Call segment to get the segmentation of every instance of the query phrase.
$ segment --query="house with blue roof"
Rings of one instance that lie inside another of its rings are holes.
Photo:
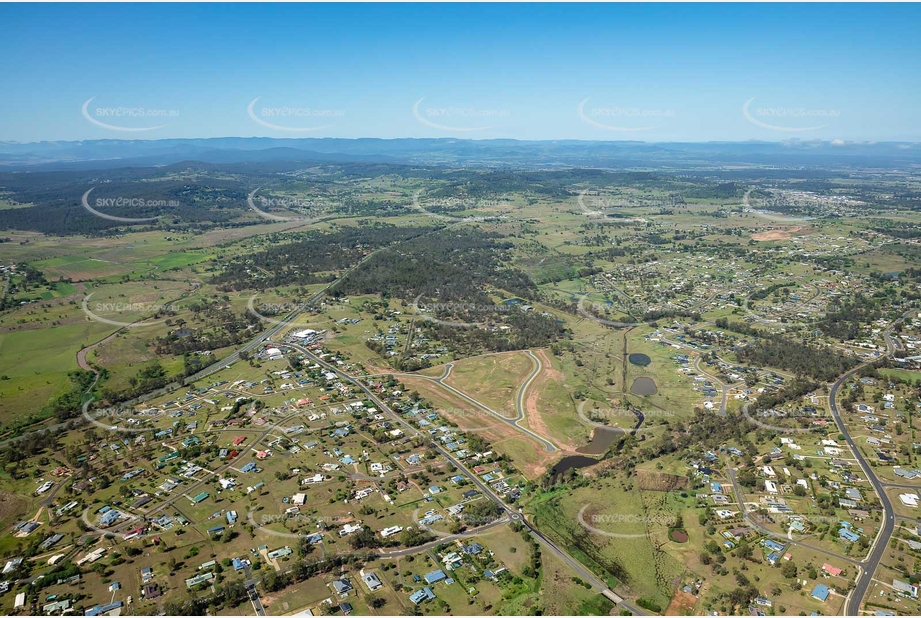
[[[850,542],[857,542],[859,539],[859,535],[850,530],[844,528],[839,529],[839,537]]]
[[[823,584],[818,584],[812,591],[810,595],[812,597],[825,603],[829,595],[829,590],[828,586]]]
[[[100,526],[108,526],[112,524],[119,519],[120,515],[119,511],[115,510],[109,510],[104,514],[100,520]]]
[[[420,590],[419,590],[412,594],[409,598],[414,604],[418,604],[428,600],[431,600],[435,598],[435,595],[430,588],[426,587]]]
[[[441,570],[436,570],[424,576],[425,581],[430,585],[443,581],[447,578],[446,574]]]
[[[241,472],[245,472],[243,473],[254,471],[256,468],[256,464],[253,462],[249,462],[241,468]]]
[[[786,546],[774,540],[770,539],[763,540],[763,545],[767,548],[776,552],[781,552]]]
[[[466,554],[473,555],[477,555],[481,553],[485,548],[479,543],[475,542],[470,545],[464,546],[463,550]]]
[[[122,607],[123,605],[122,601],[117,601],[104,605],[98,605],[86,610],[84,616],[97,616],[102,615],[114,610]]]

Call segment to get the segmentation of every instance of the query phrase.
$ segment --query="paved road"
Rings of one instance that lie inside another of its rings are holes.
[[[837,395],[842,385],[868,363],[864,363],[840,377],[833,385],[830,391],[829,402],[832,414],[839,429],[881,501],[884,513],[881,527],[862,570],[857,579],[855,588],[848,598],[846,609],[847,615],[858,616],[863,599],[871,583],[874,574],[887,548],[895,526],[895,516],[891,502],[885,491],[884,484],[877,476],[851,437],[841,416],[837,403]],[[918,310],[912,309],[905,313],[882,332],[887,348],[887,356],[891,356],[896,348],[891,336],[893,328],[910,316],[916,314]]]
[[[862,602],[892,536],[896,520],[892,504],[885,492],[885,487],[889,485],[879,479],[852,438],[838,408],[837,397],[840,388],[863,368],[875,361],[870,361],[861,364],[839,377],[830,388],[829,403],[831,412],[839,431],[850,448],[864,473],[880,499],[884,512],[880,530],[866,558],[860,561],[838,556],[839,559],[847,560],[860,566],[854,590],[846,599],[845,614],[849,616],[859,616]],[[890,356],[895,352],[896,346],[891,336],[892,329],[908,317],[917,313],[915,308],[905,313],[889,325],[883,334],[887,349],[886,355]],[[818,549],[797,541],[791,541],[764,528],[750,518],[746,511],[746,519],[762,532],[816,550]],[[727,469],[738,501],[744,510],[744,505],[733,469]]]
[[[451,374],[454,364],[449,362],[445,365],[443,374],[438,377],[433,377],[415,373],[403,373],[395,372],[391,373],[373,374],[377,376],[407,377],[426,380],[435,384],[483,411],[493,416],[498,420],[511,426],[541,443],[547,452],[555,452],[559,450],[554,444],[528,428],[518,424],[526,417],[523,404],[525,391],[536,376],[540,373],[542,366],[541,361],[528,350],[525,351],[536,363],[535,369],[520,388],[516,400],[516,417],[509,418],[493,410],[484,404],[452,386],[445,381]]]
[[[373,256],[377,251],[370,253],[354,266],[346,270],[335,280],[320,290],[304,303],[303,307],[289,314],[239,349],[195,374],[184,379],[181,384],[176,383],[144,395],[139,400],[152,398],[171,391],[178,387],[191,384],[225,368],[238,360],[241,353],[249,353],[271,339],[271,337],[289,325],[303,312],[304,308],[311,306],[322,298],[330,288]],[[30,434],[46,431],[53,431],[65,428],[73,422],[80,422],[79,418],[32,430],[0,442],[0,448],[4,447],[17,441]],[[78,352],[77,359],[78,365],[95,373],[96,379],[86,392],[90,392],[98,380],[98,372],[86,363],[85,359],[87,351],[115,336],[124,329],[120,329],[116,333],[112,333],[104,339]],[[127,405],[132,402],[126,402],[122,405]]]
[[[380,250],[370,253],[353,266],[347,269],[336,279],[318,291],[298,308],[290,313],[262,332],[255,338],[234,352],[195,374],[183,379],[183,385],[191,384],[221,370],[240,359],[240,354],[254,351],[280,331],[289,326],[307,308],[312,306],[325,296],[328,290],[337,284],[362,265]]]
[[[259,581],[254,579],[245,582],[245,586],[249,597],[257,616],[266,616],[266,613],[256,589],[256,583]]]
[[[721,392],[721,403],[718,412],[721,416],[726,415],[728,400],[728,391],[731,386],[724,383],[717,377],[711,374],[706,370],[702,369],[700,365],[702,358],[702,353],[698,350],[678,341],[671,340],[663,336],[659,338],[665,342],[693,352],[697,354],[695,362],[695,369],[702,374],[710,378],[714,382],[719,385]]]
[[[717,377],[700,367],[702,356],[698,355],[695,364],[695,369],[700,373],[708,377],[719,386],[721,393],[721,401],[718,414],[722,416],[726,415],[729,385],[725,384]]]
[[[436,442],[429,445],[458,469],[464,471],[473,484],[487,497],[500,507],[509,519],[524,525],[539,543],[569,565],[578,575],[597,589],[605,597],[636,615],[647,615],[644,611],[625,600],[614,592],[596,575],[545,536],[512,507],[508,505],[486,484],[448,451],[442,448]],[[395,413],[368,387],[359,379],[324,361],[302,346],[290,343],[276,343],[276,345],[295,349],[313,362],[336,374],[342,379],[356,385],[374,405],[403,427],[407,434],[427,438],[401,416]]]
[[[445,372],[440,378],[430,378],[430,380],[437,383],[443,388],[484,410],[491,414],[501,421],[511,425],[541,443],[547,452],[554,452],[559,450],[553,443],[519,423],[527,418],[524,411],[524,402],[527,389],[542,369],[542,362],[529,350],[525,350],[526,354],[531,358],[535,365],[532,372],[518,390],[516,401],[516,418],[510,419],[498,413],[476,400],[446,383],[445,379],[449,376],[453,368],[453,363],[448,363],[445,367]]]
[[[760,533],[782,541],[784,543],[791,544],[809,549],[813,551],[835,557],[836,559],[845,561],[857,565],[862,564],[862,561],[838,554],[838,553],[809,544],[797,539],[792,539],[788,536],[784,534],[775,532],[764,526],[745,507],[741,490],[736,477],[736,470],[727,467],[727,474],[731,483],[735,497],[743,513],[743,517],[747,523]]]

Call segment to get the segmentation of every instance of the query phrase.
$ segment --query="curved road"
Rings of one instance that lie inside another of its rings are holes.
[[[516,414],[515,418],[509,418],[499,413],[452,386],[445,381],[451,374],[453,367],[453,363],[447,363],[443,374],[437,378],[414,373],[388,373],[379,375],[396,376],[404,376],[426,380],[436,384],[458,397],[520,431],[542,444],[546,452],[555,452],[560,449],[551,442],[530,429],[518,424],[527,417],[524,412],[524,400],[527,389],[543,368],[539,358],[532,354],[530,350],[525,350],[526,354],[535,362],[535,368],[519,389],[516,398]]]
[[[858,566],[858,575],[855,582],[855,588],[847,598],[845,606],[845,616],[860,616],[860,607],[893,534],[896,519],[891,502],[885,492],[885,487],[896,485],[881,481],[877,476],[850,435],[847,425],[841,417],[837,402],[837,396],[840,388],[862,369],[876,361],[870,361],[861,364],[840,376],[831,386],[829,397],[830,409],[838,429],[879,497],[884,512],[880,530],[865,559],[857,560],[835,554],[773,532],[753,519],[745,507],[742,495],[733,468],[726,468],[744,518],[759,531],[783,541],[835,556]],[[887,349],[887,356],[891,356],[897,348],[891,337],[892,328],[911,315],[916,314],[918,310],[913,308],[891,323],[883,333]]]
[[[505,515],[514,522],[519,522],[528,529],[530,533],[543,547],[552,552],[563,561],[582,578],[593,586],[605,597],[636,615],[647,615],[642,609],[630,603],[611,590],[605,582],[555,543],[544,535],[511,506],[507,504],[485,483],[451,453],[434,442],[429,445],[458,469],[466,473],[471,482],[487,497],[500,507]],[[367,386],[359,379],[324,361],[303,346],[289,343],[276,343],[276,345],[290,348],[296,350],[315,363],[338,375],[342,380],[350,382],[359,388],[372,403],[404,428],[407,434],[427,438],[400,416],[395,413]]]
[[[844,374],[832,385],[829,396],[829,402],[832,415],[841,433],[880,499],[884,512],[881,528],[857,578],[855,588],[848,598],[845,610],[847,615],[859,616],[861,603],[872,581],[873,576],[887,548],[893,532],[895,523],[894,511],[882,481],[878,478],[849,433],[846,425],[842,418],[836,401],[838,392],[842,386],[861,369],[871,363],[864,363]],[[888,326],[883,333],[887,348],[887,355],[893,354],[895,347],[890,335],[893,327],[918,311],[914,309],[907,312]]]

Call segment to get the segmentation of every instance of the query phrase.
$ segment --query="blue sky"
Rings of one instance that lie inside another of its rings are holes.
[[[921,8],[917,5],[810,4],[628,5],[571,4],[319,5],[164,4],[158,5],[1,4],[0,8],[3,96],[0,100],[0,140],[15,141],[240,136],[305,137],[436,137],[674,141],[820,139],[921,141],[918,102],[921,91]]]

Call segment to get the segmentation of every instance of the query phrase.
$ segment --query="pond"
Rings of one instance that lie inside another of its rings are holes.
[[[634,365],[643,367],[647,366],[651,364],[651,359],[648,355],[640,353],[631,353],[628,357],[629,362]]]
[[[653,379],[648,377],[637,377],[634,381],[630,389],[631,393],[638,395],[652,395],[657,394],[657,387]]]
[[[585,468],[597,464],[600,460],[595,458],[579,455],[563,457],[553,468],[552,472],[553,476],[558,476],[566,474],[571,470]]]
[[[609,449],[612,444],[624,434],[623,430],[613,427],[595,427],[589,443],[576,449],[577,452],[592,455],[602,455]]]

